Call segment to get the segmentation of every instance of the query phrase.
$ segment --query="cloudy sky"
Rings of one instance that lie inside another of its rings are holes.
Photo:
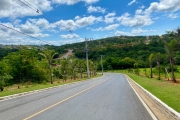
[[[126,35],[130,36],[147,35],[161,35],[167,32],[165,31],[176,29],[180,24],[180,0],[0,0],[0,44],[38,44],[38,45],[47,43],[55,45],[59,45],[84,41],[85,38],[91,39],[89,38],[97,39],[109,37],[114,36]],[[17,32],[18,31],[31,36],[31,37],[26,36]],[[11,29],[17,30],[15,32]]]

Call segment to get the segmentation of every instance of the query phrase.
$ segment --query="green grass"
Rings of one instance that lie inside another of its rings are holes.
[[[34,84],[30,85],[26,84],[19,84],[20,88],[18,90],[18,85],[13,85],[9,87],[5,87],[4,90],[5,91],[0,92],[0,97],[11,95],[25,92],[36,90],[42,89],[50,87],[57,86],[70,83],[75,82],[87,80],[87,78],[82,78],[84,79],[73,80],[65,82],[60,81],[62,82],[60,82],[54,81],[54,84],[47,83],[41,84]],[[94,77],[99,77],[102,75],[100,74],[96,74],[98,75]]]
[[[136,82],[144,88],[150,92],[165,103],[169,106],[171,107],[178,112],[180,112],[180,84],[178,83],[173,83],[172,81],[158,80],[154,78],[149,78],[141,76],[139,76],[135,74],[125,73],[130,77]]]

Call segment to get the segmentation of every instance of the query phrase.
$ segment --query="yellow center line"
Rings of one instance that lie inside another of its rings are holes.
[[[100,82],[88,88],[84,89],[84,90],[73,95],[63,100],[59,101],[59,102],[52,105],[34,114],[28,117],[23,119],[23,120],[27,120],[33,117],[38,115],[39,114],[40,114],[45,111],[52,108],[52,107],[57,106],[57,105],[62,103],[80,94],[98,85],[106,81],[107,80]]]

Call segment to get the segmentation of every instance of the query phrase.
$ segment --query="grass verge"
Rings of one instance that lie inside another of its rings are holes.
[[[29,84],[31,85],[27,84],[24,84],[14,85],[7,87],[5,87],[4,91],[0,92],[0,97],[2,97],[15,94],[26,92],[36,90],[47,88],[55,86],[57,86],[70,83],[74,82],[83,81],[87,80],[87,78],[83,78],[83,79],[72,80],[68,80],[65,82],[63,82],[59,80],[54,81],[54,83],[52,84],[48,83],[40,84]],[[102,74],[98,74],[94,77],[92,78],[100,77],[101,75]],[[19,85],[19,89],[18,87]]]
[[[130,77],[136,82],[144,88],[150,92],[165,103],[172,108],[178,112],[180,112],[180,84],[176,83],[174,83],[171,81],[158,80],[154,78],[149,78],[141,76],[139,76],[135,74],[125,73]]]

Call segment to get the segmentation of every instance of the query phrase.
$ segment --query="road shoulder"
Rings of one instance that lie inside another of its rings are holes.
[[[146,104],[151,110],[159,120],[175,120],[172,116],[167,113],[167,111],[166,111],[162,108],[149,96],[133,81],[126,75],[125,75],[127,79],[132,86],[143,100]]]

